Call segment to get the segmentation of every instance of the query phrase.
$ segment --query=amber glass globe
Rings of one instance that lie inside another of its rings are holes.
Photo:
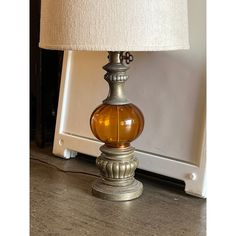
[[[142,113],[136,106],[132,104],[120,105],[115,105],[103,104],[97,107],[91,116],[90,123],[91,129],[96,138],[104,142],[107,146],[114,147],[126,147],[130,145],[130,142],[137,138],[141,133],[143,129],[144,125],[144,118]]]

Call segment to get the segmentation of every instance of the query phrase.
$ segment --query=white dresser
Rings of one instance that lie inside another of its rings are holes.
[[[145,117],[145,126],[142,135],[131,144],[136,148],[136,154],[140,163],[139,168],[182,180],[186,183],[185,191],[190,194],[206,198],[205,167],[205,100],[206,78],[205,53],[205,0],[196,1],[192,0],[189,3],[190,44],[192,48],[188,51],[170,52],[139,52],[133,53],[134,59],[128,72],[129,78],[126,84],[126,93],[128,98],[141,109]],[[106,98],[108,90],[107,82],[103,79],[104,72],[101,67],[107,63],[105,52],[74,52],[70,51],[64,53],[64,57],[56,128],[53,151],[56,155],[66,158],[74,157],[78,152],[98,157],[101,143],[94,138],[89,126],[89,118],[94,109]]]

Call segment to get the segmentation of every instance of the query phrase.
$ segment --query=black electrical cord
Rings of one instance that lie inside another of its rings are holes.
[[[101,177],[98,175],[94,174],[80,171],[76,171],[64,170],[58,167],[57,166],[42,160],[40,160],[36,158],[33,158],[31,155],[30,159],[36,161],[40,162],[41,163],[45,164],[56,169],[61,172],[66,173],[77,174],[90,175],[88,176]]]

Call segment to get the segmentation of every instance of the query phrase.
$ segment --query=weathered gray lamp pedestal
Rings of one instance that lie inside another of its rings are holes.
[[[104,68],[107,72],[104,77],[109,85],[109,96],[103,101],[103,105],[99,106],[94,112],[91,117],[91,127],[92,131],[96,137],[106,143],[100,149],[102,153],[97,159],[96,164],[101,174],[101,178],[96,181],[95,182],[92,187],[92,192],[95,196],[114,201],[123,201],[137,198],[142,194],[143,186],[141,182],[137,181],[134,177],[136,169],[138,165],[138,161],[134,154],[134,148],[130,146],[130,142],[139,136],[143,129],[144,121],[141,111],[135,106],[129,102],[125,95],[124,88],[125,81],[129,78],[126,72],[129,67],[125,66],[133,60],[133,56],[127,52],[109,52],[109,63]]]
[[[101,174],[101,178],[95,181],[92,186],[92,193],[96,196],[105,199],[115,201],[122,201],[131,200],[137,198],[142,194],[143,190],[143,186],[141,182],[137,181],[134,177],[134,172],[138,165],[138,161],[134,154],[134,148],[132,147],[127,148],[123,149],[113,148],[109,148],[103,145],[100,149],[102,153],[97,159],[96,164]]]

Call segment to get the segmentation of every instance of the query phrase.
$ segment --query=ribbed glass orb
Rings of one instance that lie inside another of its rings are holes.
[[[96,138],[104,142],[107,146],[114,147],[126,147],[130,145],[130,142],[137,138],[141,133],[143,129],[144,125],[144,118],[142,113],[136,106],[132,104],[120,105],[115,105],[103,104],[97,107],[91,116],[90,123],[91,129]]]

